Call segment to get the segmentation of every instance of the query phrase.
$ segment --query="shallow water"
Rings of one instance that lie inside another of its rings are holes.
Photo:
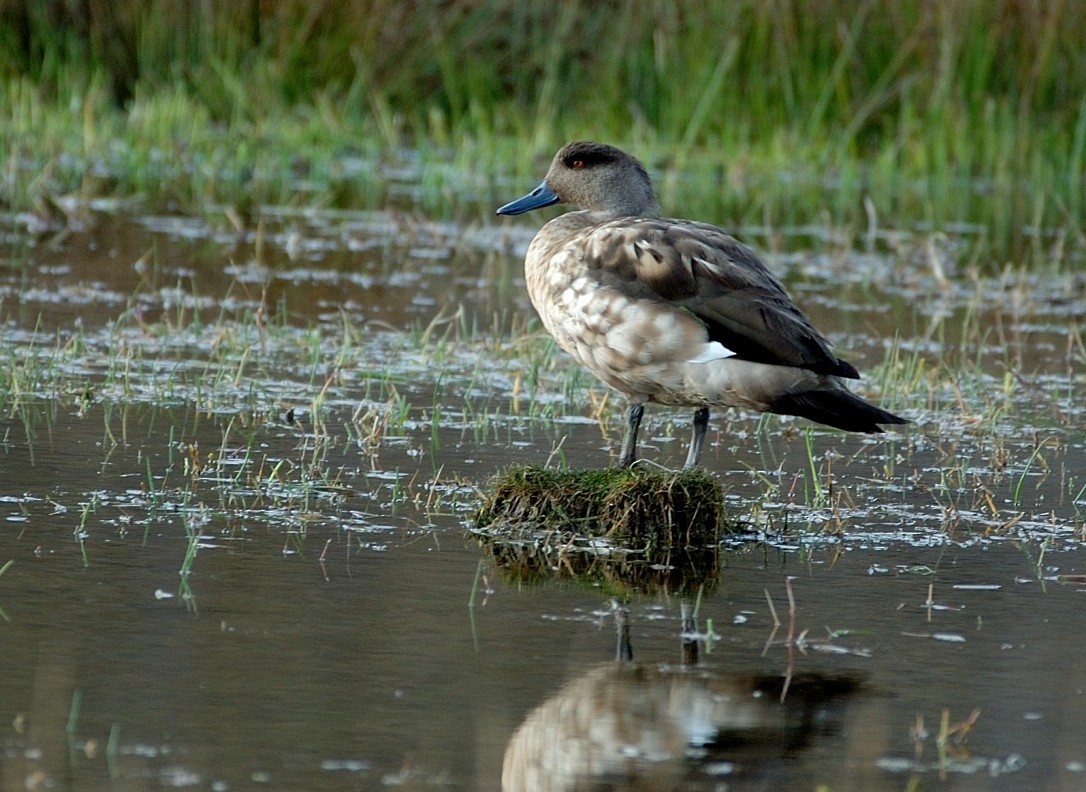
[[[915,776],[925,789],[1083,789],[1086,785],[1086,672],[1078,626],[1086,575],[1081,556],[1086,461],[1082,357],[1073,326],[1086,311],[1083,284],[1072,275],[931,276],[923,243],[881,238],[868,253],[836,248],[808,230],[748,240],[763,249],[811,316],[869,376],[868,394],[916,421],[903,432],[866,439],[738,414],[715,415],[703,463],[723,478],[728,508],[745,529],[727,542],[697,604],[676,593],[633,594],[622,604],[600,586],[557,574],[546,584],[519,582],[464,531],[487,477],[509,463],[607,464],[617,445],[621,405],[597,386],[538,338],[520,278],[520,255],[539,222],[465,227],[398,214],[311,214],[269,210],[264,231],[242,234],[203,220],[102,218],[69,238],[31,241],[13,217],[0,277],[5,396],[0,456],[0,582],[0,787],[7,789],[502,789],[541,789],[907,789]],[[688,415],[650,408],[643,456],[672,467],[684,457]],[[950,727],[976,717],[964,740],[937,740],[944,711]],[[627,623],[634,662],[615,662],[618,624]]]

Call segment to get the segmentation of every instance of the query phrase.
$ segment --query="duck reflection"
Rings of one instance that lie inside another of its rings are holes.
[[[634,664],[625,619],[620,617],[618,661],[595,667],[569,683],[529,714],[508,743],[503,761],[502,782],[503,792],[577,792],[748,789],[766,788],[779,764],[840,724],[844,702],[859,686],[859,678],[846,676],[795,675],[790,678],[785,696],[785,677],[753,674],[727,674],[688,664],[696,658],[696,642],[684,625],[683,666]]]

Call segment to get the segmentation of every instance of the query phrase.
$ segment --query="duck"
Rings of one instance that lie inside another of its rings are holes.
[[[543,325],[559,346],[600,380],[626,397],[628,405],[617,466],[626,468],[636,463],[638,435],[646,403],[695,408],[685,468],[699,466],[711,409],[732,408],[799,417],[850,432],[881,433],[884,425],[906,424],[908,420],[876,406],[850,391],[844,381],[860,379],[858,368],[835,355],[830,344],[792,300],[780,281],[751,249],[720,228],[704,222],[663,217],[650,175],[638,158],[610,144],[576,140],[563,146],[555,155],[543,181],[526,195],[497,209],[497,215],[514,216],[559,203],[576,208],[547,222],[535,235],[525,254],[525,276],[529,297]]]

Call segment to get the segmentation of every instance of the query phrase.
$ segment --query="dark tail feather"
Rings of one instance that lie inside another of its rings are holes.
[[[814,390],[781,396],[772,404],[772,411],[781,414],[800,416],[824,424],[848,431],[868,433],[880,433],[884,431],[878,424],[906,424],[909,420],[893,414],[867,402],[844,388],[840,389]]]

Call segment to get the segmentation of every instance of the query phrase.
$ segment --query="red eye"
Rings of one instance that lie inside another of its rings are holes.
[[[577,169],[583,169],[585,166],[584,160],[579,159],[572,161],[572,168]]]

